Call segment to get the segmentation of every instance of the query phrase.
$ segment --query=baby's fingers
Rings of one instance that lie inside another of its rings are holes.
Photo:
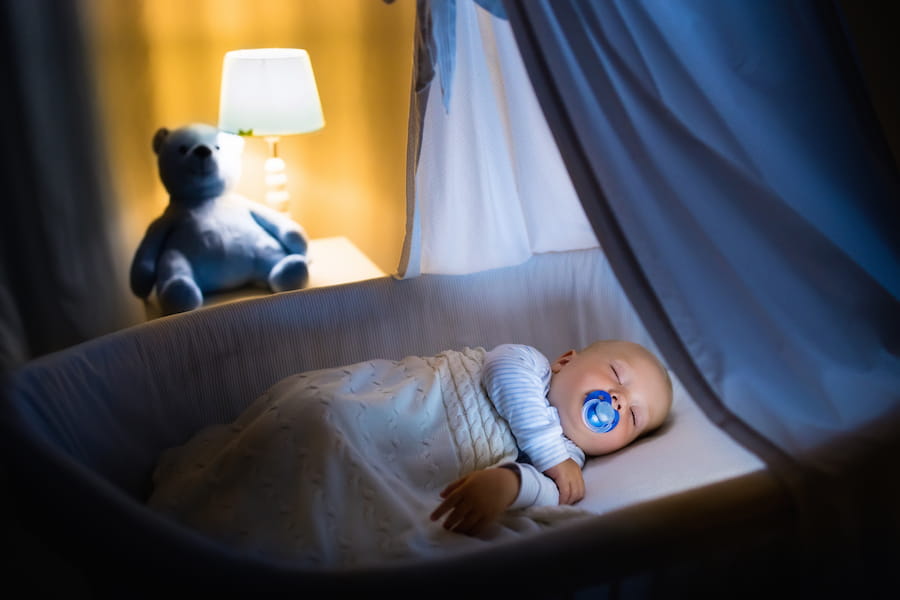
[[[566,481],[558,485],[559,495],[559,504],[561,505],[572,504],[573,492],[571,482]]]
[[[575,504],[583,499],[585,494],[584,484],[575,483],[568,487],[564,498],[562,493],[560,493],[560,504],[564,504],[571,505]]]
[[[443,489],[439,495],[443,498],[447,498],[450,493],[451,493],[461,485],[467,480],[469,475],[462,477],[451,483]]]
[[[585,485],[583,479],[578,481],[572,497],[572,505],[580,501],[584,498],[585,494]]]
[[[451,528],[447,528],[457,533],[472,536],[477,535],[483,530],[486,523],[485,519],[475,511],[471,511],[454,526]]]
[[[444,520],[443,527],[448,530],[459,533],[463,532],[464,527],[466,526],[471,518],[471,511],[464,510],[464,507],[456,506]]]
[[[448,511],[454,508],[459,501],[458,497],[451,497],[446,499],[434,510],[430,516],[431,520],[435,521],[437,520]]]

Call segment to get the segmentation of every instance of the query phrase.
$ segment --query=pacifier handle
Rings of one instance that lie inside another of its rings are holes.
[[[617,426],[620,417],[618,412],[612,405],[612,399],[609,393],[602,390],[594,390],[586,395],[583,406],[582,413],[582,417],[585,424],[591,431],[599,433],[606,433],[611,431]]]

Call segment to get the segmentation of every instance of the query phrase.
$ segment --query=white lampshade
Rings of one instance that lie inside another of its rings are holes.
[[[225,131],[242,135],[265,136],[275,136],[305,133],[317,130],[324,126],[324,119],[316,84],[308,53],[301,49],[264,48],[228,51],[224,56],[219,112],[219,128]]]

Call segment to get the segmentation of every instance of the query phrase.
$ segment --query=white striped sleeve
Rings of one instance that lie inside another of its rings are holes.
[[[526,508],[534,506],[556,506],[559,502],[559,491],[553,480],[539,472],[533,465],[518,463],[506,463],[499,466],[516,471],[519,477],[520,487],[516,498],[508,508],[512,510]]]
[[[571,457],[559,421],[546,399],[550,378],[550,366],[546,357],[530,346],[514,344],[502,344],[486,354],[482,380],[486,391],[500,414],[509,424],[520,450],[524,452],[538,471],[542,472]]]

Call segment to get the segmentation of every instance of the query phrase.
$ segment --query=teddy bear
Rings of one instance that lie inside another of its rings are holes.
[[[302,227],[286,215],[233,192],[239,176],[244,139],[204,123],[192,123],[173,130],[162,127],[153,135],[152,148],[156,155],[159,176],[169,195],[168,207],[150,224],[134,255],[130,273],[130,287],[136,296],[146,300],[154,287],[162,314],[167,315],[189,311],[202,306],[206,294],[253,285],[264,287],[276,292],[299,289],[308,284],[307,237]]]

